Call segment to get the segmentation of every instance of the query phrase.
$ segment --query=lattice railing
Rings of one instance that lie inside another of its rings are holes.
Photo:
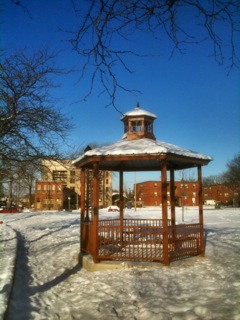
[[[149,261],[163,261],[163,234],[162,219],[123,219],[121,226],[119,219],[98,220],[97,235],[97,260],[118,260]],[[170,261],[200,254],[200,224],[187,224],[171,226],[171,220],[168,220],[168,251]],[[92,225],[87,225],[85,232],[89,241],[83,241],[83,251],[91,253]]]

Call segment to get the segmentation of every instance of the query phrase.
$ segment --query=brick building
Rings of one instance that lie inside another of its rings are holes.
[[[161,181],[144,181],[146,182],[136,183],[136,199],[138,205],[147,206],[158,206],[162,202],[161,185]],[[190,206],[199,205],[198,200],[198,182],[182,181],[175,181],[175,197],[177,206]],[[219,185],[205,186],[203,188],[203,200],[214,200],[221,203],[225,205],[232,205],[237,195],[230,189],[226,186],[222,184],[217,184]],[[168,205],[170,205],[170,183],[168,183],[167,189]]]
[[[76,168],[72,163],[72,160],[52,161],[54,160],[43,160],[41,167],[41,181],[36,181],[35,190],[35,210],[58,210],[63,208],[68,209],[78,209],[81,202],[81,196],[80,192],[81,188],[80,177],[81,170]],[[112,172],[108,171],[100,172],[99,207],[106,207],[111,205],[112,187]],[[89,171],[86,190],[91,194],[92,188],[92,173],[90,169]],[[91,202],[87,205],[91,206]]]
[[[203,188],[203,197],[205,201],[208,200],[214,200],[223,204],[224,205],[231,205],[238,206],[239,204],[239,196],[238,192],[235,192],[224,184],[215,184],[217,185],[205,186]]]
[[[136,192],[137,204],[145,206],[158,206],[162,202],[161,185],[161,181],[145,181],[147,182],[136,183]],[[194,205],[198,205],[198,182],[175,182],[175,193],[176,205],[182,206],[183,205],[191,206]],[[167,195],[168,199],[167,200],[169,206],[170,204],[170,183],[168,183],[167,188]]]
[[[38,181],[36,182],[35,191],[35,209],[38,210],[60,210],[61,207],[62,209],[63,203],[63,183],[61,182],[49,181]]]

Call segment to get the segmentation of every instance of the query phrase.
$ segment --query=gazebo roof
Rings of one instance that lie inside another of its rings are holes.
[[[198,165],[206,165],[213,159],[206,155],[199,153],[170,144],[161,141],[144,138],[137,140],[121,140],[110,145],[100,147],[87,151],[81,156],[72,162],[78,167],[82,167],[85,166],[91,169],[94,162],[99,162],[99,168],[102,170],[108,170],[117,171],[121,170],[128,171],[157,171],[161,169],[161,163],[163,160],[167,160],[168,169],[173,169],[177,170],[194,167]]]

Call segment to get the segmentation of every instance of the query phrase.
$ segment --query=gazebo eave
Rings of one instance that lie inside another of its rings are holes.
[[[167,169],[180,170],[197,167],[199,165],[203,166],[208,164],[210,160],[197,158],[188,157],[180,155],[172,154],[145,154],[139,155],[105,155],[87,156],[83,157],[80,161],[74,164],[79,168],[87,168],[92,169],[94,163],[98,162],[100,170],[117,171],[156,171],[160,170],[162,165],[162,160],[167,161]]]

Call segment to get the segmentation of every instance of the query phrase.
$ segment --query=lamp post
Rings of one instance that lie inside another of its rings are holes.
[[[69,195],[68,200],[68,211],[70,211],[70,203],[71,197]]]
[[[10,210],[12,210],[12,186],[13,178],[11,175],[8,180],[8,205]]]
[[[51,186],[50,182],[48,182],[48,208],[50,211],[51,207],[51,188],[50,190]]]
[[[78,197],[78,193],[76,193],[76,208],[78,211],[79,207],[79,202],[78,199],[79,201]]]

